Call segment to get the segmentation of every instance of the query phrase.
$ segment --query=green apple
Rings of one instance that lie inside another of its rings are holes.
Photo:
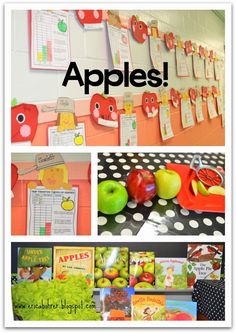
[[[121,277],[119,277],[115,278],[112,282],[112,286],[114,286],[118,288],[123,288],[127,287],[128,283],[127,280]]]
[[[96,247],[96,253],[103,254],[107,249],[107,247]]]
[[[94,270],[94,276],[95,280],[99,280],[101,277],[102,279],[103,273],[102,269],[96,267]]]
[[[128,267],[125,267],[121,269],[120,272],[120,277],[127,279],[129,278],[129,276]]]
[[[97,280],[97,287],[99,288],[103,288],[110,287],[111,285],[111,281],[109,279],[105,278],[99,278],[101,279]]]
[[[155,174],[155,175],[157,194],[161,199],[171,199],[177,196],[181,188],[181,178],[178,173],[172,170],[163,169],[159,169]]]
[[[135,277],[139,277],[143,271],[142,267],[138,265],[130,265],[130,274],[134,276]]]
[[[106,268],[104,271],[104,277],[109,279],[112,280],[118,277],[119,275],[119,273],[117,269],[112,267],[110,268]]]
[[[123,265],[124,265],[122,260],[117,260],[113,265],[113,267],[120,271],[123,267]]]
[[[140,282],[136,284],[134,288],[137,289],[154,289],[154,288],[150,283],[146,282]]]
[[[95,265],[97,267],[101,269],[105,269],[106,267],[106,261],[103,261],[105,260],[101,258],[101,259],[96,260]]]
[[[145,272],[148,272],[152,274],[154,274],[154,263],[146,263],[143,268],[144,273]]]
[[[128,194],[126,188],[118,182],[113,180],[107,180],[99,183],[98,188],[98,210],[104,214],[108,214],[109,215],[118,213],[123,210],[123,209],[126,205],[128,200]]]

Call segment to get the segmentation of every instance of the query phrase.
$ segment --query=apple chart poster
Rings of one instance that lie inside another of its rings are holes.
[[[48,145],[51,146],[86,146],[85,123],[78,123],[75,129],[73,130],[66,130],[58,133],[57,126],[53,126],[48,128]]]
[[[28,189],[28,200],[27,223],[28,235],[42,236],[59,235],[76,235],[78,202],[78,188],[73,188],[70,190],[48,190],[43,187],[38,187],[35,189]]]

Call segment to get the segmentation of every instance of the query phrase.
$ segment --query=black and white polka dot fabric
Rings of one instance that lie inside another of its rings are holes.
[[[225,320],[225,285],[224,280],[215,281],[205,280],[199,280],[195,283],[192,297],[193,301],[197,301],[197,308],[198,312],[206,316],[210,320]]]
[[[142,205],[137,205],[134,201],[129,201],[123,211],[116,215],[104,215],[99,212],[98,221],[98,235],[135,235],[144,233],[148,233],[158,235],[216,235],[214,236],[224,235],[225,229],[224,222],[225,224],[224,214],[195,211],[191,211],[181,208],[176,198],[169,200],[164,200],[155,196],[151,201],[147,201]],[[189,164],[194,154],[190,153],[100,153],[98,157],[98,182],[111,179],[116,180],[124,185],[129,172],[134,169],[146,169],[154,172],[165,167],[165,163]],[[224,170],[225,155],[220,153],[216,154],[204,153],[199,155],[201,155],[203,163],[217,167],[222,167]]]

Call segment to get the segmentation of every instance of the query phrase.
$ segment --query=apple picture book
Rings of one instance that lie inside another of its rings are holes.
[[[48,281],[51,280],[52,274],[52,248],[36,248],[20,247],[19,249],[18,247],[17,269],[18,282],[21,282],[25,281],[34,282],[38,280],[44,280]]]
[[[89,285],[93,286],[94,272],[94,247],[77,247],[55,246],[54,249],[54,258],[53,275],[54,279],[64,279],[66,276],[82,274],[86,279]]]
[[[166,301],[166,320],[171,321],[179,320],[183,321],[192,321],[197,320],[197,302],[187,301],[167,300]]]
[[[186,289],[187,287],[187,262],[186,258],[155,258],[155,274],[156,288],[159,289]]]
[[[222,261],[223,251],[223,245],[211,244],[188,244],[187,257],[187,283],[189,288],[193,287],[193,286],[197,280],[219,280],[220,278]]]
[[[134,288],[104,288],[100,290],[101,311],[102,319],[102,320],[106,321],[121,320],[131,320],[131,296],[134,295]]]
[[[166,296],[164,295],[132,295],[131,298],[131,318],[136,321],[143,320],[151,321],[154,320],[165,320],[165,312],[166,308],[165,306],[166,300]]]
[[[128,285],[129,272],[128,271],[128,261],[129,249],[126,247],[96,247],[95,252],[95,271],[94,269],[95,286],[98,288],[106,288],[112,286],[119,288],[126,288]]]
[[[129,284],[130,286],[135,288],[136,289],[153,289],[155,284],[155,253],[153,252],[130,252],[130,262],[129,271],[130,277]]]

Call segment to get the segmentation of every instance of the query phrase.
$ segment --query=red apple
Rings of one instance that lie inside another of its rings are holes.
[[[131,28],[133,36],[136,41],[140,43],[144,43],[148,36],[148,28],[146,24],[142,21],[138,20],[136,16],[133,15],[131,19]]]
[[[156,93],[144,92],[142,96],[142,108],[145,113],[148,117],[155,117],[156,114],[157,116],[158,110],[158,106],[157,97]]]
[[[153,283],[154,279],[154,278],[153,274],[152,274],[148,272],[143,272],[139,277],[139,281],[143,282],[147,282],[151,284]]]
[[[104,277],[109,279],[111,280],[117,278],[119,275],[119,273],[117,269],[112,267],[110,268],[105,269],[104,273]]]
[[[131,199],[135,200],[138,203],[143,203],[148,200],[150,200],[154,197],[156,193],[156,189],[155,178],[152,172],[146,170],[140,169],[142,170],[134,170],[130,172],[127,178],[127,183],[126,181],[128,193]]]
[[[76,15],[79,21],[82,25],[87,24],[98,24],[102,22],[102,10],[76,10]]]
[[[134,287],[138,282],[137,278],[135,276],[131,275],[130,276],[129,281],[129,285],[130,287]]]
[[[118,118],[116,101],[114,97],[109,97],[99,94],[94,94],[91,99],[90,106],[90,111],[93,118],[96,122],[96,123],[100,124],[99,119],[104,120],[113,121],[117,121]]]

